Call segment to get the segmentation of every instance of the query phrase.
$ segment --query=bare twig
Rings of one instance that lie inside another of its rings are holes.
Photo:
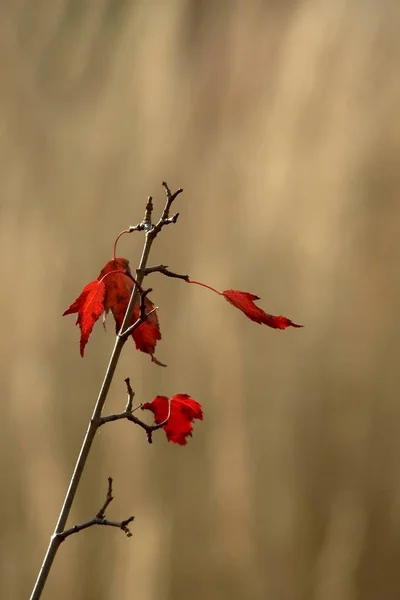
[[[128,338],[133,332],[136,329],[150,316],[159,309],[155,306],[152,310],[147,313],[145,313],[144,317],[140,316],[139,317],[135,322],[135,323],[128,327],[123,333],[119,333],[118,335],[124,340]],[[154,359],[153,355],[151,359]],[[153,360],[155,362],[159,362],[154,360]]]
[[[129,227],[128,232],[140,231],[151,231],[152,227],[151,217],[153,209],[153,200],[151,196],[149,196],[147,202],[145,210],[145,214],[143,220],[139,223],[135,225]]]
[[[140,293],[140,301],[139,312],[140,318],[144,321],[145,321],[147,317],[146,312],[146,299],[149,293],[152,292],[152,288],[148,288],[150,289],[145,290]]]
[[[153,290],[150,288],[147,290],[140,290],[140,305],[139,316],[137,320],[125,330],[121,330],[117,335],[125,340],[133,333],[133,331],[136,329],[144,322],[148,319],[147,318],[157,310],[158,310],[158,307],[153,307],[153,309],[146,313],[146,306],[145,302],[147,295]]]
[[[165,420],[158,424],[149,425],[133,414],[133,402],[134,392],[130,383],[130,378],[126,378],[125,381],[127,387],[128,401],[125,410],[120,413],[115,413],[100,417],[100,421],[99,425],[103,425],[106,423],[125,419],[139,426],[144,429],[147,435],[148,442],[152,444],[152,433],[157,430],[165,426],[169,421],[171,409],[171,402],[169,399],[168,412]],[[138,408],[142,406],[140,404]]]
[[[151,220],[153,208],[153,200],[151,196],[149,196],[148,199],[145,210],[145,215],[142,223],[145,230],[146,231],[150,231],[152,227],[152,222]]]
[[[142,231],[145,229],[143,222],[141,222],[135,225],[131,225],[128,229],[129,232]]]
[[[131,537],[132,534],[128,526],[130,523],[134,521],[134,515],[122,521],[112,521],[106,518],[105,513],[106,510],[114,498],[113,495],[112,485],[113,481],[110,476],[108,479],[108,488],[105,501],[100,509],[94,518],[83,523],[72,527],[56,535],[62,543],[67,537],[90,527],[98,525],[114,527],[121,529],[125,533],[127,537]]]
[[[40,598],[61,541],[59,535],[64,532],[67,521],[90,450],[97,430],[101,424],[100,418],[114,375],[122,350],[128,336],[128,329],[142,284],[152,244],[163,226],[171,222],[176,222],[177,216],[170,220],[169,215],[170,206],[175,199],[182,192],[181,188],[172,195],[165,181],[163,183],[167,196],[167,201],[161,217],[155,227],[151,223],[151,216],[153,208],[152,198],[148,198],[145,211],[145,217],[142,223],[129,229],[133,231],[140,230],[145,230],[145,240],[138,268],[137,280],[132,291],[121,329],[124,335],[117,335],[114,346],[86,433],[80,451],[56,525],[31,595],[30,600],[36,600]]]
[[[108,487],[107,491],[106,498],[101,508],[96,515],[96,518],[104,518],[105,516],[105,512],[109,505],[113,500],[114,499],[112,485],[113,481],[111,477],[108,477]]]
[[[130,379],[129,377],[124,380],[126,384],[127,389],[128,399],[125,410],[126,411],[132,414],[133,410],[133,401],[135,394],[135,393],[131,386]]]
[[[158,265],[151,267],[147,267],[145,270],[145,275],[148,275],[154,273],[160,273],[168,277],[181,279],[187,282],[191,279],[190,278],[189,275],[184,275],[180,274],[170,271],[166,265]]]
[[[179,189],[172,194],[166,182],[163,182],[162,184],[165,190],[166,196],[166,203],[163,211],[161,217],[158,222],[153,228],[153,235],[157,235],[161,230],[164,226],[172,223],[176,223],[180,213],[176,213],[171,216],[169,215],[170,209],[173,203],[177,196],[183,192],[183,189]]]

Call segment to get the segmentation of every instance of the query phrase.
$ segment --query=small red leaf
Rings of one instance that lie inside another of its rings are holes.
[[[163,428],[169,441],[182,445],[187,443],[186,438],[192,435],[193,426],[192,423],[194,419],[203,420],[203,414],[201,405],[187,394],[177,394],[170,399],[170,415],[167,423]],[[153,401],[142,405],[142,410],[150,410],[154,415],[154,420],[156,424],[161,423],[167,419],[169,410],[169,401],[167,397],[163,396],[157,396]]]
[[[259,297],[250,293],[238,291],[239,290],[224,290],[222,294],[228,302],[240,310],[251,320],[257,323],[266,325],[272,328],[279,329],[285,329],[290,326],[297,328],[304,327],[293,322],[289,319],[283,316],[273,316],[263,311],[260,307],[256,306],[255,301],[260,299]]]
[[[62,316],[78,312],[76,324],[79,325],[81,331],[80,348],[80,353],[83,357],[85,347],[94,325],[102,313],[104,308],[104,299],[106,287],[103,281],[96,280],[86,285],[79,296],[75,301],[63,314]]]

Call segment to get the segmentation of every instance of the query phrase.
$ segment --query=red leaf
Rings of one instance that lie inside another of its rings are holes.
[[[106,288],[104,307],[106,315],[111,310],[116,323],[116,332],[118,333],[122,326],[129,300],[134,284],[132,277],[121,270],[107,270],[107,276],[105,276],[104,269],[100,272],[99,279],[103,276]],[[110,261],[105,268],[111,263],[115,261]]]
[[[154,362],[163,365],[153,357],[153,355],[157,341],[161,339],[161,336],[157,312],[155,311],[136,329],[133,332],[132,336],[135,342],[136,348],[151,355],[154,359]],[[140,302],[138,301],[134,309],[132,324],[139,318],[139,306]],[[145,301],[146,313],[149,313],[154,307],[153,303],[146,297]]]
[[[105,279],[106,288],[105,305],[105,312],[111,310],[116,322],[116,327],[117,333],[121,329],[131,293],[134,286],[135,282],[130,272],[128,260],[124,259],[118,258],[114,261],[109,261],[98,277],[104,277],[105,273],[110,273]],[[148,354],[153,355],[157,341],[161,339],[157,313],[155,312],[150,315],[146,321],[133,331],[132,336],[137,349]],[[138,299],[134,309],[131,324],[135,323],[139,317],[140,307],[140,299]],[[150,312],[154,307],[153,303],[146,297],[145,302],[146,312]],[[121,272],[112,272],[115,268],[115,261],[121,268]]]
[[[111,260],[104,266],[99,275],[97,281],[91,283],[86,286],[79,297],[63,315],[78,312],[78,324],[85,323],[85,335],[82,329],[81,346],[81,356],[94,324],[104,310],[105,316],[111,310],[116,323],[116,331],[119,332],[122,326],[131,293],[135,283],[131,273],[128,260],[124,258],[116,258],[115,260]],[[133,332],[132,335],[136,348],[151,355],[154,362],[161,364],[153,355],[156,344],[161,338],[157,313],[155,312]],[[102,291],[101,306],[96,304],[96,311],[84,307],[90,286],[101,286]],[[132,317],[131,324],[135,323],[139,316],[140,299],[138,299]],[[147,297],[145,301],[146,312],[149,312],[155,307]],[[87,315],[92,312],[97,316],[92,322]],[[79,310],[81,310],[83,316],[80,316]]]
[[[96,280],[86,285],[77,299],[63,314],[62,316],[78,312],[76,324],[79,325],[81,331],[80,348],[80,355],[84,356],[84,349],[94,325],[102,313],[104,308],[104,299],[106,287],[103,281]]]
[[[187,394],[177,394],[170,399],[170,415],[167,423],[163,428],[166,433],[168,440],[184,446],[187,442],[186,438],[192,435],[193,426],[192,423],[194,419],[203,420],[203,414],[201,405]],[[169,407],[169,401],[167,397],[163,396],[157,396],[153,401],[142,405],[142,410],[149,410],[153,412],[154,416],[154,420],[156,424],[162,423],[168,417]]]
[[[254,303],[254,301],[261,299],[257,296],[249,293],[236,290],[224,290],[222,294],[228,302],[240,310],[251,320],[257,323],[266,325],[272,328],[279,329],[285,329],[290,326],[297,328],[304,327],[293,322],[289,319],[283,316],[274,316],[265,312]]]

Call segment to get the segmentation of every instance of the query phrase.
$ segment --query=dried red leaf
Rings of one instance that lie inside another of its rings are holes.
[[[116,322],[116,327],[117,333],[121,329],[131,293],[135,283],[135,281],[130,273],[129,264],[125,259],[116,259],[116,261],[121,268],[121,272],[113,272],[113,268],[114,261],[109,261],[98,277],[104,277],[105,273],[110,273],[105,279],[106,286],[105,307],[105,312],[111,311]],[[161,339],[158,317],[156,311],[150,315],[146,321],[133,331],[132,335],[137,349],[148,354],[153,355],[157,341]],[[140,311],[140,299],[138,299],[134,309],[131,324],[135,323],[139,317]],[[146,313],[150,312],[154,307],[153,303],[146,297],[145,302]]]
[[[266,325],[272,328],[279,329],[285,329],[290,326],[297,328],[304,327],[293,322],[289,319],[283,316],[273,316],[263,311],[260,307],[256,306],[255,301],[260,299],[259,297],[250,293],[229,289],[231,290],[224,290],[222,294],[228,302],[240,310],[251,320],[257,323]]]
[[[78,312],[77,323],[84,322],[86,327],[84,336],[81,326],[82,335],[81,340],[81,354],[91,332],[94,324],[104,310],[105,317],[110,310],[116,322],[116,332],[120,331],[135,281],[131,273],[128,260],[124,258],[118,258],[109,261],[102,269],[97,280],[86,286],[79,297],[63,315]],[[157,313],[153,312],[138,328],[133,331],[132,335],[137,349],[151,355],[155,363],[162,364],[153,356],[156,344],[161,338]],[[98,316],[91,322],[89,318],[91,309],[81,305],[87,297],[87,288],[96,284],[104,290],[101,300],[101,306],[96,304],[96,311],[91,311]],[[139,317],[140,309],[140,298],[134,308],[131,324],[135,323]],[[145,301],[146,312],[150,312],[155,306],[147,297]],[[86,324],[92,323],[90,329]],[[79,316],[80,308],[83,316]]]
[[[104,281],[100,281],[96,280],[86,285],[79,296],[75,301],[63,314],[62,316],[78,312],[76,324],[79,325],[81,331],[80,348],[80,355],[84,356],[84,349],[94,325],[102,313],[104,305],[104,299],[106,288]]]
[[[169,441],[182,445],[187,443],[187,437],[192,435],[193,426],[192,424],[194,419],[203,420],[203,414],[201,405],[187,394],[177,394],[170,399],[170,415],[167,423],[163,428]],[[154,415],[154,420],[156,424],[161,423],[167,419],[169,411],[169,399],[164,396],[157,396],[153,401],[142,405],[142,410],[150,410]]]

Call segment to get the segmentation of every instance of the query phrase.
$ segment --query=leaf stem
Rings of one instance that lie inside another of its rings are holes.
[[[116,260],[116,250],[117,244],[119,240],[124,234],[130,233],[134,230],[130,229],[125,229],[119,233],[115,240],[113,248],[113,258],[115,262]]]
[[[188,279],[187,278],[186,282],[192,284],[198,285],[205,288],[210,290],[218,294],[219,295],[223,295],[222,293],[211,286],[208,285],[200,282]]]
[[[128,273],[121,269],[116,269],[105,273],[98,281],[100,282],[98,283],[103,282],[106,277],[112,274],[119,273],[127,276],[133,279],[133,277]]]

